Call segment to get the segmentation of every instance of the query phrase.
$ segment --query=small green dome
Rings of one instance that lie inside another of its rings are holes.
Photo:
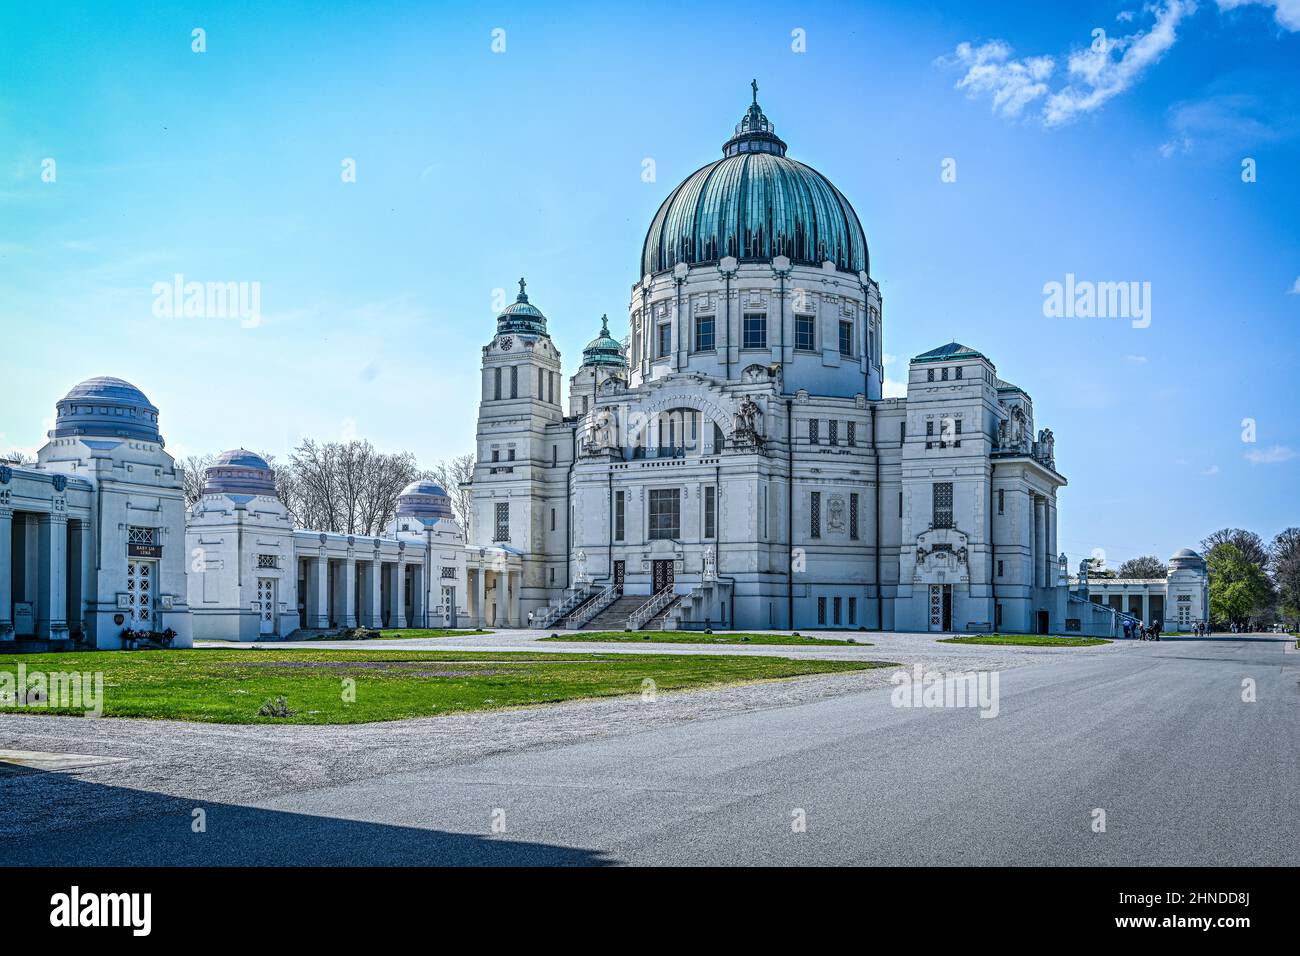
[[[619,367],[626,367],[626,361],[623,349],[620,343],[611,336],[608,329],[607,315],[602,315],[600,335],[587,344],[583,351],[583,366],[599,365]]]
[[[515,302],[502,311],[497,317],[497,334],[517,333],[541,335],[547,335],[546,318],[542,312],[530,303],[525,290],[526,282],[522,277],[519,281],[520,291]]]

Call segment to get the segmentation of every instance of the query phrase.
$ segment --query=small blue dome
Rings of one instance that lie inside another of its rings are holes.
[[[851,204],[825,176],[808,166],[786,157],[786,147],[757,103],[755,87],[754,101],[724,148],[724,157],[697,170],[669,194],[656,214],[643,245],[642,274],[657,274],[674,268],[677,263],[712,263],[730,255],[742,261],[766,262],[785,254],[794,264],[816,266],[830,260],[839,271],[857,273],[870,270],[865,233]]]
[[[102,376],[86,380],[73,387],[56,405],[57,411],[55,427],[49,434],[50,438],[82,436],[106,438],[132,439],[164,444],[158,429],[158,410],[139,389],[120,378]]]
[[[450,497],[440,485],[427,479],[421,479],[408,484],[398,496],[396,515],[400,518],[413,518],[428,522],[446,519],[455,520]]]
[[[602,365],[625,368],[627,364],[622,345],[609,334],[607,315],[602,315],[602,326],[599,336],[587,344],[583,351],[583,366]]]
[[[497,334],[506,334],[517,333],[543,335],[547,335],[546,318],[542,312],[530,303],[525,290],[526,286],[525,278],[519,278],[520,291],[515,302],[502,311],[497,318]]]
[[[273,470],[261,456],[241,448],[224,452],[217,456],[213,464],[205,469],[203,494],[252,495],[275,496],[276,490]]]

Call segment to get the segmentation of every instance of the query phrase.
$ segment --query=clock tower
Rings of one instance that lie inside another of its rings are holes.
[[[567,517],[564,492],[571,443],[558,440],[554,428],[563,424],[561,357],[547,331],[547,317],[529,301],[525,280],[520,278],[517,299],[497,316],[495,336],[483,349],[481,391],[477,432],[477,458],[473,482],[473,513],[469,535],[473,546],[502,547],[523,553],[521,613],[547,603],[554,561],[549,554],[556,551],[562,564],[566,548]]]

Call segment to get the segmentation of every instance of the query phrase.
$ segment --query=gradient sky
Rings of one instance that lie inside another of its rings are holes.
[[[1162,0],[1148,7],[1126,2],[997,5],[876,3],[577,5],[435,3],[5,4],[0,28],[0,449],[36,450],[52,422],[55,401],[80,379],[106,373],[134,381],[159,407],[168,449],[178,456],[243,446],[283,456],[302,438],[366,437],[383,450],[412,450],[424,465],[473,448],[480,349],[493,335],[493,300],[524,274],[571,372],[604,311],[621,337],[645,231],[659,203],[681,179],[716,156],[749,101],[749,79],[792,155],[825,173],[854,204],[869,237],[872,275],[882,284],[888,378],[905,379],[907,358],[953,339],[978,348],[1034,397],[1038,427],[1052,427],[1063,474],[1059,540],[1073,562],[1100,547],[1113,564],[1140,553],[1166,556],[1221,526],[1247,526],[1266,536],[1297,522],[1297,345],[1300,341],[1300,4]],[[1151,321],[1044,318],[1043,286],[1070,273],[1087,280],[1151,282]],[[179,272],[188,280],[261,283],[261,322],[155,317],[153,286]],[[957,182],[940,181],[944,159],[956,159]],[[206,53],[191,51],[193,28],[206,30]],[[1242,442],[1242,419],[1256,420],[1256,443]],[[1257,182],[1241,181],[1245,157],[1256,160]],[[340,180],[346,158],[356,160],[357,182]],[[1105,30],[1101,53],[1089,56],[1095,29]],[[42,181],[43,160],[55,160],[55,182]],[[491,50],[495,28],[505,30],[505,52]],[[793,30],[804,30],[806,53],[793,51]],[[655,182],[642,181],[644,159],[654,159]]]

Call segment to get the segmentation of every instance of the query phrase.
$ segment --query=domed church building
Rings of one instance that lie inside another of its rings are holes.
[[[850,201],[826,175],[796,160],[760,106],[755,86],[753,100],[717,157],[670,190],[648,227],[630,296],[626,339],[618,342],[605,319],[570,380],[566,414],[560,387],[561,363],[543,313],[525,293],[498,317],[494,336],[484,348],[474,493],[473,544],[507,547],[521,556],[521,609],[537,627],[894,628],[908,631],[1115,632],[1115,613],[1070,591],[1056,539],[1058,491],[1067,481],[1056,469],[1052,432],[1036,426],[1033,401],[976,348],[949,342],[911,360],[907,399],[883,398],[883,301],[871,268],[866,232]]]
[[[33,466],[0,463],[0,650],[61,650],[76,644],[103,649],[121,648],[140,632],[162,637],[174,648],[192,645],[187,603],[183,475],[168,452],[159,429],[159,411],[137,387],[117,377],[96,377],[76,385],[58,402],[55,423]]]

